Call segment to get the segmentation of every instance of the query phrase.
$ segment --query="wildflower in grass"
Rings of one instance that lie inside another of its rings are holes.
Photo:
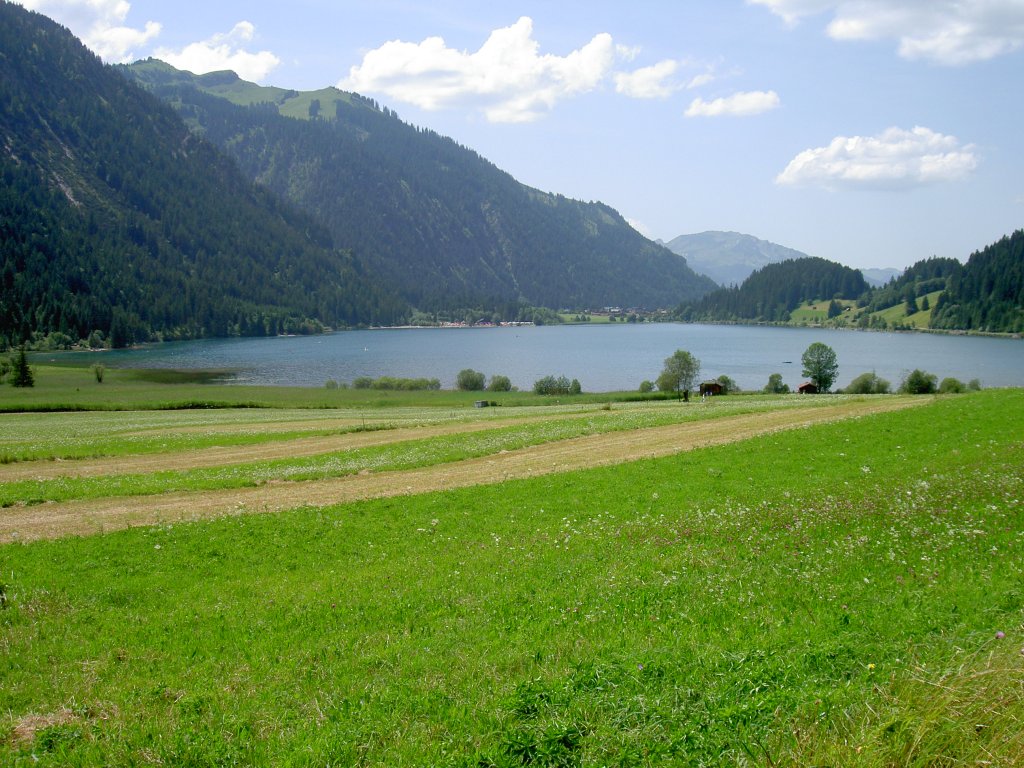
[[[997,631],[995,635],[995,638],[1000,640],[1005,638],[1005,633],[1002,631]]]
[[[866,666],[869,672],[874,670],[876,665],[874,663],[870,663]]]

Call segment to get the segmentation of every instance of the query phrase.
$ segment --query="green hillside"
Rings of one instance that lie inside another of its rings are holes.
[[[806,303],[826,302],[826,310],[832,299],[856,299],[870,289],[859,271],[817,257],[806,257],[766,265],[752,273],[741,285],[716,290],[702,299],[679,307],[676,314],[684,320],[749,320],[773,322],[789,322],[792,313]],[[816,316],[816,309],[802,311],[806,317]]]
[[[963,270],[950,278],[948,288],[937,303],[933,319],[933,327],[1017,333],[1024,332],[1024,229],[1018,231],[971,255]]]
[[[242,80],[234,71],[221,71],[198,75],[179,70],[159,60],[149,59],[131,65],[131,75],[142,84],[152,88],[163,88],[172,85],[197,87],[204,92],[224,99],[239,106],[249,106],[261,104],[273,104],[280,115],[300,119],[309,119],[319,116],[329,116],[324,110],[325,105],[333,106],[338,100],[350,103],[357,101],[352,94],[330,87],[314,91],[299,91],[272,86],[265,86]]]
[[[6,151],[0,154],[0,280],[0,347],[27,342],[58,347],[83,339],[119,345],[150,339],[314,331],[320,326],[396,321],[404,316],[407,306],[386,291],[347,253],[334,249],[326,229],[244,177],[214,146],[192,134],[172,110],[107,67],[66,30],[45,17],[4,1],[0,6],[0,140]]]
[[[433,132],[403,123],[394,113],[363,97],[330,89],[307,94],[253,86],[226,72],[197,77],[151,60],[122,69],[173,106],[199,132],[232,155],[244,172],[326,224],[336,243],[352,250],[414,305],[425,311],[480,305],[503,312],[523,302],[553,308],[591,308],[609,306],[660,308],[701,296],[715,287],[712,281],[691,271],[681,257],[639,235],[616,211],[599,203],[584,203],[526,187],[471,150]],[[309,119],[312,105],[319,104],[315,119]]]
[[[678,319],[744,322],[767,322],[883,330],[926,329],[957,330],[1020,334],[1024,329],[1024,230],[1020,230],[972,255],[965,265],[955,259],[935,257],[917,262],[884,286],[869,287],[860,272],[818,258],[796,259],[768,265],[753,273],[742,285],[718,290],[700,300],[679,305],[675,314]]]

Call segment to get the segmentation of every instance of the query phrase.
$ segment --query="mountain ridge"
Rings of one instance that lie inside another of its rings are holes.
[[[806,253],[746,234],[733,231],[710,230],[698,233],[680,235],[665,243],[666,247],[684,258],[694,271],[706,275],[722,286],[739,285],[755,271],[769,264],[787,260],[809,257]]]
[[[408,309],[364,272],[351,254],[335,249],[324,227],[244,177],[232,161],[187,128],[175,112],[107,67],[67,30],[46,17],[12,3],[0,2],[0,281],[0,346],[23,343],[64,345],[88,338],[117,346],[150,339],[297,332],[322,326],[396,322]]]
[[[487,305],[506,308],[523,302],[552,308],[583,308],[616,305],[657,309],[702,295],[715,287],[712,281],[693,272],[677,255],[641,235],[615,210],[601,203],[585,203],[527,187],[475,152],[435,132],[403,123],[393,112],[362,96],[332,90],[312,92],[342,95],[329,104],[305,94],[246,83],[223,72],[199,77],[151,59],[120,69],[175,107],[192,127],[232,156],[246,174],[323,222],[339,245],[351,249],[416,307],[429,311],[459,306]],[[282,114],[281,103],[294,113],[308,103],[304,120]]]

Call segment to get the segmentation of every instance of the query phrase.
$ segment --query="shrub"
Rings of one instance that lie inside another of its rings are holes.
[[[338,389],[338,383],[336,380],[328,379],[325,384],[326,389],[330,390],[334,390]]]
[[[886,394],[890,392],[890,382],[877,376],[875,372],[865,372],[854,379],[847,387],[844,391],[848,394]]]
[[[368,377],[360,377],[353,381],[353,388],[360,389],[369,389],[393,391],[440,390],[440,381],[435,378],[431,379],[421,378],[403,378],[383,376],[373,380]]]
[[[932,394],[936,392],[937,386],[937,377],[933,374],[922,371],[918,369],[914,369],[902,382],[899,389],[899,393],[910,394]]]
[[[575,380],[571,381],[565,376],[557,377],[549,375],[538,380],[534,383],[533,390],[535,394],[544,395],[567,395],[572,393],[579,394],[579,382]]]
[[[781,373],[774,373],[770,375],[767,384],[762,391],[766,394],[788,394],[790,390],[789,386],[783,382]]]
[[[101,363],[94,363],[90,369],[93,373],[97,383],[102,383],[104,379],[105,371],[105,366]]]
[[[487,389],[493,392],[506,392],[511,391],[512,387],[511,381],[509,377],[502,375],[492,375],[489,383]]]
[[[953,377],[946,377],[940,382],[938,392],[944,394],[953,394],[964,393],[967,391],[967,387],[964,383]]]
[[[485,374],[468,368],[460,371],[456,378],[456,386],[458,390],[467,391],[479,391],[484,389],[485,383]]]
[[[90,349],[100,349],[106,347],[102,331],[96,330],[90,331],[90,333],[86,343]]]
[[[641,382],[639,388],[639,392],[645,394],[653,392],[654,388],[654,384],[649,380],[645,380]]]

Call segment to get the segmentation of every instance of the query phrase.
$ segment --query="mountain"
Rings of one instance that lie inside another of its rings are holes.
[[[741,285],[722,288],[693,303],[680,307],[677,313],[682,320],[740,320],[782,322],[790,320],[790,313],[804,302],[836,299],[857,299],[870,289],[859,271],[816,257],[806,257],[767,265],[754,272]]]
[[[667,247],[684,258],[693,270],[709,277],[721,286],[739,285],[756,270],[770,264],[793,259],[806,258],[808,254],[747,235],[734,232],[708,231],[704,233],[681,235],[666,243]]]
[[[321,323],[336,325],[397,321],[406,315],[409,307],[373,279],[352,255],[334,248],[324,227],[248,179],[210,143],[192,133],[173,110],[102,63],[62,26],[12,3],[0,2],[0,247],[0,347],[27,341],[61,346],[85,338],[103,338],[117,346],[144,339],[259,334],[316,329]]]
[[[899,277],[903,272],[903,270],[892,268],[862,268],[861,271],[869,285],[873,287],[880,287]]]
[[[330,89],[309,93],[257,86],[228,71],[196,76],[152,59],[123,68],[123,73],[171,104],[193,129],[232,156],[247,175],[323,222],[338,245],[352,250],[418,309],[429,311],[476,306],[508,309],[522,303],[550,307],[586,308],[613,305],[659,308],[704,295],[715,287],[711,281],[694,273],[675,253],[641,236],[614,210],[604,204],[580,202],[527,187],[474,152],[439,134],[403,123],[396,114],[359,95]]]
[[[947,288],[938,298],[931,320],[931,328],[958,329],[1021,334],[1024,330],[1024,230],[1018,230],[972,255],[964,266],[950,275]]]

